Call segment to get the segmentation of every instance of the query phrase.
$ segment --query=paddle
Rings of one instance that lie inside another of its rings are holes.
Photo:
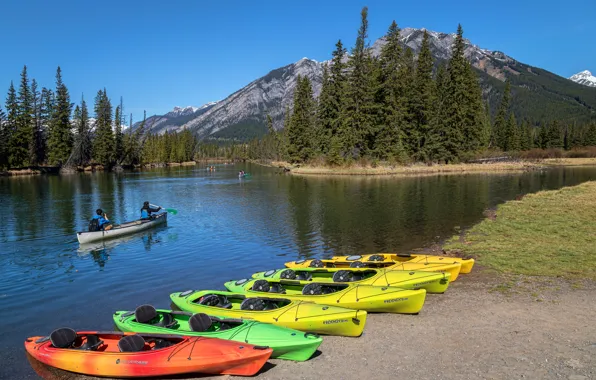
[[[171,208],[166,208],[164,207],[151,204],[152,207],[160,207],[170,213],[174,215],[175,215],[179,212],[175,209]]]

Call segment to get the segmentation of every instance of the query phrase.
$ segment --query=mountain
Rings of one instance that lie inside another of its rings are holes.
[[[526,118],[533,122],[555,119],[563,121],[586,121],[596,117],[596,90],[536,67],[518,61],[502,52],[488,50],[473,44],[466,39],[465,56],[469,59],[479,76],[485,100],[489,102],[493,114],[497,108],[505,85],[505,80],[509,79],[512,85],[512,110],[518,120]],[[201,138],[220,139],[240,139],[245,140],[266,133],[265,119],[267,114],[271,115],[276,129],[283,128],[283,114],[286,106],[292,105],[297,76],[301,75],[309,77],[313,84],[314,93],[317,97],[321,88],[322,66],[330,61],[320,62],[305,57],[297,62],[274,70],[213,105],[179,119],[162,121],[167,115],[150,118],[159,131],[189,128]],[[455,33],[448,34],[427,30],[430,38],[431,51],[437,65],[449,59],[452,45],[456,37]],[[416,55],[420,49],[425,29],[405,28],[400,33],[403,45],[410,47]],[[371,45],[373,55],[378,56],[385,42],[385,38],[380,38]]]
[[[592,87],[596,87],[596,77],[592,75],[592,74],[589,70],[585,70],[572,76],[569,79],[577,83],[587,86]]]
[[[173,110],[163,115],[155,115],[146,119],[145,124],[145,131],[153,133],[162,134],[168,131],[178,131],[182,129],[185,124],[206,112],[218,103],[217,101],[215,102],[211,102],[199,107],[188,106],[184,108],[176,106]],[[136,122],[131,129],[127,129],[127,133],[133,132],[140,126],[142,122]]]

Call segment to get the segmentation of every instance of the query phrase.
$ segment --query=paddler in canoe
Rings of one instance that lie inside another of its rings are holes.
[[[93,216],[89,224],[88,231],[97,231],[104,230],[106,231],[112,229],[113,225],[109,220],[107,214],[106,215],[100,207],[96,211],[96,215]]]
[[[141,220],[150,220],[155,218],[151,214],[151,213],[160,211],[162,206],[158,206],[158,208],[154,208],[150,207],[153,206],[148,202],[150,201],[145,201],[142,208],[141,209]]]

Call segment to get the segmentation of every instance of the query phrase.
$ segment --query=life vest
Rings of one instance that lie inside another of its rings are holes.
[[[100,229],[99,220],[98,218],[94,218],[90,220],[88,227],[88,231],[92,232],[95,231],[99,231]]]
[[[149,215],[147,209],[143,208],[141,210],[141,218],[144,219],[149,218]]]

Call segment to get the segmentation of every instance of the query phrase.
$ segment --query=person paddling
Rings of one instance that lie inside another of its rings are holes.
[[[149,202],[150,201],[145,201],[142,208],[141,209],[141,219],[143,220],[152,219],[152,217],[151,213],[153,212],[157,212],[161,209],[160,205],[157,209],[152,208]]]
[[[89,227],[89,231],[109,230],[113,227],[109,220],[107,216],[108,215],[103,212],[104,211],[100,208],[96,210],[96,215],[94,215],[90,223]]]

